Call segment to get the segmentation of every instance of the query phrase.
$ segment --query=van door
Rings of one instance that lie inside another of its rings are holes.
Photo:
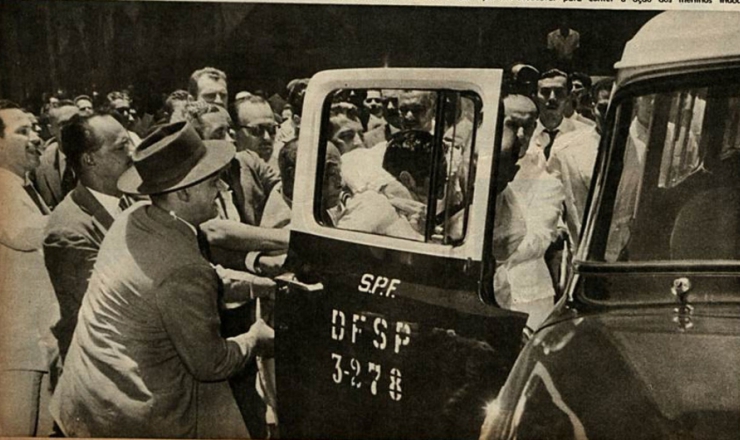
[[[402,69],[370,69],[321,72],[310,81],[304,106],[293,199],[289,264],[296,274],[287,278],[278,295],[275,309],[278,410],[281,435],[286,438],[477,438],[487,403],[495,398],[517,355],[526,316],[483,303],[481,296],[490,297],[491,247],[495,190],[492,186],[500,106],[501,71],[490,70]],[[380,100],[384,113],[376,111]]]

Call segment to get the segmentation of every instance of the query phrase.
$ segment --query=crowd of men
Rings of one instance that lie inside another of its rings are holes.
[[[208,67],[192,73],[188,89],[172,92],[157,117],[138,117],[127,92],[109,92],[101,108],[88,95],[50,101],[39,116],[8,101],[0,102],[0,294],[3,299],[0,374],[0,436],[56,435],[94,437],[217,437],[278,436],[279,423],[272,355],[274,334],[270,324],[276,276],[282,272],[286,256],[303,96],[308,81],[298,80],[289,83],[287,100],[268,100],[257,93],[237,92],[231,104],[225,72]],[[576,248],[611,84],[606,80],[592,86],[589,76],[552,70],[541,73],[529,65],[516,65],[510,71],[498,175],[500,180],[494,243],[496,299],[502,307],[529,313],[528,326],[535,329],[552,309],[566,254]],[[408,166],[423,161],[425,155],[408,155],[410,150],[430,151],[434,119],[433,102],[422,92],[370,90],[362,98],[337,96],[330,110],[322,193],[322,218],[326,225],[421,240],[420,225],[428,190],[428,165]],[[374,161],[382,171],[368,175],[367,161]],[[465,131],[460,123],[451,133],[473,132],[470,120]],[[452,155],[441,158],[457,164]]]

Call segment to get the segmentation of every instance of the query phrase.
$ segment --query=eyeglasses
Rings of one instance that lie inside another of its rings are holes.
[[[264,137],[265,133],[267,133],[271,136],[275,136],[277,128],[277,124],[273,123],[269,123],[267,124],[260,124],[252,126],[241,125],[240,128],[245,129],[251,136],[258,137]]]
[[[366,97],[365,102],[369,104],[374,103],[380,104],[383,101],[379,98],[374,98],[375,97],[371,98],[367,98]]]

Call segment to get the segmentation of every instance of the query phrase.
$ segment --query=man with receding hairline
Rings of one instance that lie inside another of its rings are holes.
[[[529,143],[534,127],[538,109],[530,99],[522,95],[512,95],[504,99],[505,114],[502,147],[512,142],[511,152],[519,151],[519,156],[525,156],[518,164],[506,166],[503,171],[499,166],[499,175],[511,180],[507,188],[514,194],[526,226],[526,232],[515,249],[506,259],[501,273],[497,272],[497,276],[502,277],[504,273],[511,290],[495,289],[496,301],[504,308],[525,312],[529,315],[527,326],[533,330],[537,328],[550,312],[553,306],[554,291],[551,277],[545,259],[545,253],[556,236],[558,221],[561,215],[564,196],[562,185],[559,180],[549,175],[545,169],[528,162],[524,150]]]
[[[77,316],[102,240],[114,221],[130,203],[116,186],[117,180],[130,164],[131,141],[125,128],[112,115],[94,114],[89,116],[75,115],[62,130],[62,142],[67,153],[68,162],[78,177],[78,183],[74,190],[59,204],[50,217],[44,242],[44,254],[46,263],[60,307],[61,317],[52,330],[59,343],[62,362],[66,355],[77,320]]]

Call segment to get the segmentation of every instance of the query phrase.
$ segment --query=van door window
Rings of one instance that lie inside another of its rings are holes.
[[[320,179],[315,200],[315,218],[324,226],[410,240],[458,245],[464,240],[471,206],[475,168],[475,132],[481,118],[480,99],[474,93],[442,90],[389,90],[341,89],[327,97],[323,115],[322,145],[317,175]]]

